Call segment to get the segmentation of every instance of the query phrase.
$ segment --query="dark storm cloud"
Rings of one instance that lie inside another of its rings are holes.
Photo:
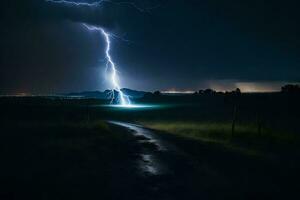
[[[273,81],[278,82],[296,82],[300,80],[299,60],[300,44],[299,14],[297,10],[299,3],[295,1],[229,0],[185,0],[154,1],[138,0],[134,2],[140,7],[156,7],[149,12],[141,12],[133,7],[128,5],[119,6],[115,4],[107,3],[95,8],[73,6],[46,2],[42,0],[12,0],[2,2],[0,16],[2,26],[0,34],[1,58],[0,90],[13,92],[22,90],[38,92],[48,92],[95,89],[104,89],[102,78],[99,74],[103,68],[103,64],[99,60],[103,58],[104,43],[99,35],[87,32],[79,24],[83,22],[104,27],[119,35],[123,35],[133,43],[125,43],[114,39],[112,52],[114,59],[117,63],[125,86],[140,89],[166,89],[170,88],[195,89],[205,87],[208,83],[232,80],[239,82]]]
[[[12,0],[14,1],[5,2],[2,6],[3,11],[2,13],[4,17],[5,22],[9,24],[14,23],[22,23],[26,22],[39,23],[45,23],[48,21],[56,21],[69,20],[75,22],[87,22],[92,24],[96,24],[105,27],[109,27],[115,23],[116,16],[114,16],[114,12],[111,11],[112,4],[108,3],[103,3],[103,5],[94,7],[84,6],[74,6],[67,4],[61,3],[49,2],[42,0],[25,0],[27,1],[19,0]]]
[[[69,20],[75,22],[82,22],[107,28],[112,28],[118,24],[122,24],[123,19],[136,21],[136,17],[140,18],[149,14],[149,11],[158,6],[165,0],[151,0],[137,1],[131,0],[127,1],[109,0],[101,2],[101,0],[74,0],[70,2],[82,2],[89,3],[102,2],[93,6],[69,4],[58,0],[51,1],[41,0],[11,0],[13,1],[3,2],[1,6],[2,19],[9,24],[27,21],[39,23],[44,23],[48,21],[54,21]]]
[[[290,37],[296,34],[291,30],[296,29],[299,18],[293,18],[293,21],[286,20],[290,14],[287,8],[291,6],[287,2],[279,7],[277,2],[264,3],[263,7],[260,7],[261,1],[226,1],[172,1],[158,11],[153,13],[154,17],[143,27],[143,31],[137,29],[130,34],[139,34],[135,37],[143,41],[144,46],[130,55],[126,55],[126,57],[133,57],[136,55],[135,59],[140,59],[139,64],[143,60],[147,60],[146,66],[147,74],[158,74],[157,79],[167,87],[168,85],[177,84],[184,88],[190,87],[195,88],[203,80],[207,79],[211,80],[218,79],[238,79],[250,81],[261,81],[268,80],[273,81],[282,80],[286,81],[293,80],[299,80],[299,61],[298,57],[299,49],[295,44],[295,40],[289,41]],[[274,12],[274,8],[287,11]],[[283,37],[274,37],[278,33]],[[268,24],[274,23],[272,27]],[[294,45],[296,48],[289,48]]]

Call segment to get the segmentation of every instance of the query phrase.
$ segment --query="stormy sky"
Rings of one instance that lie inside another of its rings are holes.
[[[0,34],[0,94],[8,94],[25,93],[40,94],[95,90],[103,90],[110,87],[109,81],[105,79],[105,41],[99,33],[87,31],[81,24],[85,23],[102,27],[109,32],[121,37],[112,39],[112,56],[117,65],[122,86],[140,90],[196,90],[210,87],[219,90],[225,90],[239,87],[247,91],[260,91],[278,89],[283,83],[300,83],[300,26],[300,14],[298,10],[300,2],[288,0],[283,1],[275,0],[144,0],[129,1],[135,4],[120,4],[118,0],[103,3],[98,7],[76,6],[69,4],[47,2],[43,0],[12,0],[1,3],[0,18],[1,25]],[[77,2],[95,2],[86,0],[73,0]]]

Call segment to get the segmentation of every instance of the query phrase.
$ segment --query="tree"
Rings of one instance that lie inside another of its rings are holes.
[[[205,89],[203,93],[205,94],[210,95],[217,93],[213,90],[211,89],[207,89],[206,90]]]
[[[154,94],[156,96],[161,96],[161,92],[159,91],[155,91]]]
[[[241,95],[241,90],[238,88],[236,88],[235,92],[237,95]]]
[[[204,94],[204,90],[200,90],[199,89],[198,94]]]
[[[281,92],[283,93],[292,94],[300,94],[300,87],[299,85],[295,85],[290,84],[286,85],[281,88]]]

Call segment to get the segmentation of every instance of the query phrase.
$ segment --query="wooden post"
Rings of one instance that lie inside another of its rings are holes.
[[[89,124],[90,119],[89,106],[90,105],[86,105],[86,109],[87,119],[87,124]]]
[[[258,135],[261,136],[262,132],[262,122],[261,117],[258,113],[257,118],[257,127]]]
[[[235,128],[237,116],[237,108],[236,103],[233,108],[233,113],[232,128],[232,132],[231,136],[233,137],[235,132]]]

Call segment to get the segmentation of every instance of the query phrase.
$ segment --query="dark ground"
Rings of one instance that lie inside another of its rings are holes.
[[[143,100],[146,102],[163,104],[172,103],[176,106],[150,110],[122,110],[96,106],[104,102],[96,100],[62,100],[42,98],[0,98],[1,117],[0,146],[1,165],[0,170],[0,199],[7,199],[184,199],[298,199],[299,183],[299,147],[297,143],[292,145],[286,144],[278,154],[267,158],[259,156],[248,155],[219,145],[156,132],[159,138],[176,146],[184,156],[170,153],[164,154],[157,152],[159,158],[170,166],[170,173],[154,176],[140,173],[137,163],[141,158],[138,154],[144,147],[139,144],[138,139],[129,131],[120,127],[106,124],[103,120],[133,121],[158,119],[163,120],[191,120],[230,121],[232,117],[232,103],[225,100],[223,96],[204,96],[200,97],[162,97]],[[239,122],[256,122],[258,114],[262,119],[264,125],[278,130],[283,130],[299,134],[299,97],[276,94],[262,96],[243,96],[239,103]]]

